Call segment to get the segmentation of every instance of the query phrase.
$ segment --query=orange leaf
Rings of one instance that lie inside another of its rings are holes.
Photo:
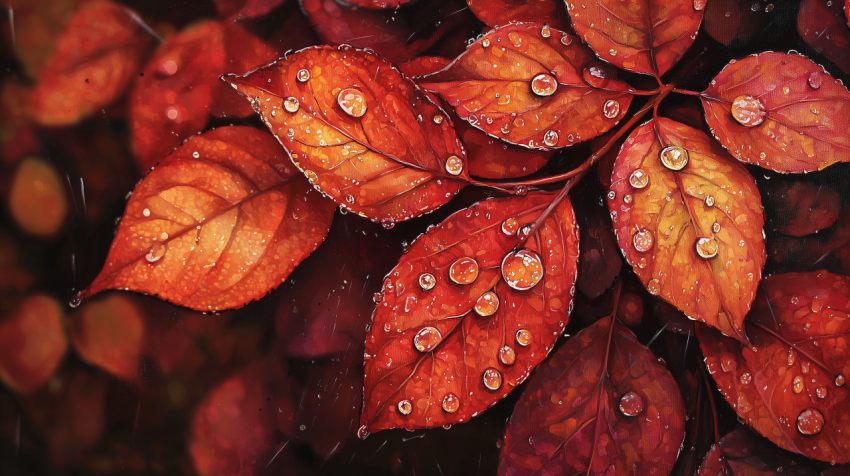
[[[74,315],[68,320],[68,329],[72,344],[83,359],[119,377],[132,381],[138,381],[139,358],[144,340],[145,330],[144,319],[134,300],[128,296],[112,294],[103,298],[87,303]]]
[[[295,164],[319,190],[346,208],[389,226],[430,211],[449,201],[454,193],[464,187],[468,177],[464,150],[446,114],[437,106],[411,81],[403,76],[389,63],[370,51],[341,46],[307,48],[244,76],[228,75],[224,78],[250,100],[255,110],[287,151]]]
[[[704,354],[706,365],[725,397],[743,421],[784,449],[833,464],[850,462],[850,443],[846,436],[850,430],[850,389],[846,383],[850,370],[847,348],[850,337],[850,278],[821,271],[776,275],[766,278],[747,322],[748,345],[726,338],[710,328],[697,325],[697,335]]]
[[[63,358],[67,349],[67,341],[62,323],[63,315],[61,305],[53,298],[42,295],[35,295],[24,300],[12,314],[0,321],[0,378],[13,389],[22,393],[32,392],[48,381],[53,375]]]
[[[488,134],[514,144],[537,149],[552,149],[591,139],[616,125],[625,114],[632,99],[629,85],[611,78],[612,71],[594,59],[592,52],[570,35],[554,29],[532,24],[514,24],[492,30],[474,43],[443,71],[420,79],[419,84],[425,89],[439,94],[454,107],[459,117]]]
[[[670,373],[647,348],[637,341],[634,334],[617,321],[606,317],[574,336],[537,371],[520,398],[509,423],[500,457],[499,474],[516,476],[538,474],[636,475],[669,474],[677,458],[684,436],[684,405],[676,382]]]
[[[31,157],[21,161],[15,172],[8,197],[8,203],[11,214],[19,228],[28,234],[43,237],[54,237],[64,224],[67,216],[68,208],[66,187],[52,163],[39,158]]]
[[[753,179],[742,165],[730,157],[721,147],[702,132],[662,117],[658,123],[651,121],[633,131],[624,145],[615,164],[608,201],[621,250],[648,291],[673,304],[691,318],[705,322],[729,335],[745,341],[743,322],[753,300],[766,257],[762,229],[764,221],[759,192]]]
[[[560,0],[467,0],[470,10],[483,22],[492,27],[507,25],[512,22],[529,22],[541,25],[546,24],[553,28],[564,30],[570,29],[570,23],[566,13],[564,3]]]
[[[678,62],[695,39],[703,16],[702,8],[708,3],[704,0],[639,0],[635,1],[613,0],[586,0],[575,3],[568,0],[567,5],[573,25],[578,35],[585,40],[600,58],[626,70],[658,76],[662,75]]]
[[[96,1],[83,4],[69,22],[63,34],[59,37],[56,49],[47,61],[41,77],[32,94],[32,115],[40,123],[53,126],[71,124],[98,111],[118,99],[138,72],[143,56],[153,38],[141,25],[132,11],[120,5],[106,1]]]
[[[321,243],[328,231],[333,214],[332,203],[319,197],[285,160],[280,148],[271,136],[249,127],[233,126],[218,129],[190,138],[138,184],[129,201],[103,270],[91,285],[75,298],[75,303],[110,287],[155,294],[167,301],[197,310],[212,311],[238,307],[261,297],[285,280],[292,270]]]
[[[850,111],[850,92],[822,68],[803,56],[792,54],[767,52],[730,63],[711,81],[711,86],[701,94],[707,122],[714,135],[738,160],[785,173],[797,173],[820,170],[834,163],[850,161],[850,137],[847,133],[844,119]]]
[[[456,213],[417,239],[386,279],[366,342],[364,406],[361,418],[361,434],[389,428],[427,428],[467,421],[509,394],[550,351],[567,323],[572,306],[578,249],[578,232],[569,200],[561,202],[521,248],[514,252],[526,227],[552,202],[553,194],[535,193],[522,197],[486,200]]]

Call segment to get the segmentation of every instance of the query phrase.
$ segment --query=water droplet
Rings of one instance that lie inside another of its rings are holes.
[[[481,43],[482,47],[486,48],[490,46],[491,43],[489,38],[484,38]]]
[[[165,254],[167,246],[161,243],[155,243],[149,250],[145,256],[146,262],[153,263],[159,261]]]
[[[553,130],[549,130],[544,134],[543,141],[544,144],[549,147],[553,147],[558,144],[559,134]]]
[[[160,235],[160,239],[164,241],[165,240],[167,240],[169,235],[166,232],[162,232]]]
[[[614,190],[610,190],[607,195],[608,199],[610,200],[614,200],[616,197],[616,193]]]
[[[413,343],[416,349],[420,352],[428,352],[432,350],[441,342],[442,338],[441,334],[438,329],[431,327],[424,327],[414,336]]]
[[[298,82],[303,82],[301,83],[307,82],[310,78],[310,72],[306,69],[300,69],[297,73],[296,77]]]
[[[384,324],[383,328],[385,332],[390,332],[392,328],[392,324],[388,322]]]
[[[445,166],[446,171],[450,174],[456,176],[461,174],[463,170],[463,161],[458,157],[452,154],[447,160]]]
[[[369,436],[370,432],[365,424],[358,429],[357,433],[357,437],[361,439],[365,439]]]
[[[623,202],[627,204],[631,203],[632,201],[632,195],[628,194],[626,194],[623,198]]]
[[[768,13],[772,12],[774,8],[774,4],[768,4],[765,8],[765,12]]]
[[[735,362],[731,359],[726,358],[728,359],[725,359],[721,360],[721,369],[722,371],[727,373],[735,369]]]
[[[413,407],[412,403],[408,400],[404,399],[406,400],[403,400],[399,401],[397,407],[400,414],[404,415],[408,415],[412,412],[413,408]]]
[[[750,384],[752,380],[752,375],[748,372],[744,372],[739,378],[739,382],[743,385],[748,385]]]
[[[796,376],[793,380],[792,387],[793,391],[798,394],[802,392],[804,389],[804,382],[802,377],[800,376]]]
[[[804,435],[816,435],[822,431],[824,424],[824,417],[817,409],[806,409],[799,414],[797,418],[797,428],[800,433]]]
[[[361,91],[353,88],[341,90],[336,101],[343,111],[350,116],[357,118],[362,117],[366,113],[368,108],[365,97]]]
[[[509,236],[513,236],[516,232],[519,226],[518,221],[514,218],[509,218],[504,220],[501,226],[501,229],[504,234]]]
[[[459,408],[459,399],[453,394],[449,393],[443,398],[442,403],[442,409],[448,413],[452,413],[456,412]]]
[[[516,340],[519,345],[525,347],[529,345],[532,341],[532,336],[531,332],[525,329],[521,329],[516,332]]]
[[[835,379],[834,381],[835,385],[839,387],[843,386],[845,382],[845,378],[843,375],[839,374]]]
[[[582,71],[583,80],[591,87],[599,89],[604,88],[608,83],[609,79],[604,69],[598,64],[592,64],[585,67]]]
[[[816,389],[816,394],[819,398],[824,399],[828,395],[828,391],[826,387],[821,386]]]
[[[694,0],[693,5],[694,9],[698,11],[702,11],[705,7],[708,1],[709,0]]]
[[[711,195],[707,195],[705,198],[705,205],[709,207],[713,207],[715,204],[715,198]]]
[[[551,35],[551,30],[548,24],[546,24],[542,27],[541,32],[541,36],[544,38],[549,38]]]
[[[479,265],[475,259],[468,257],[463,257],[458,259],[450,266],[449,273],[450,279],[457,284],[467,285],[472,283],[477,279],[479,272]]]
[[[144,217],[149,217],[151,213],[149,209],[147,208],[145,208],[142,213]]]
[[[432,120],[435,124],[439,124],[438,125],[443,123],[444,119],[442,115],[434,115]]]
[[[534,77],[531,82],[531,89],[534,94],[543,97],[547,97],[553,95],[557,90],[558,84],[555,78],[551,75],[547,73],[541,73]]]
[[[754,127],[762,123],[766,114],[764,106],[759,99],[745,95],[737,97],[733,102],[731,108],[731,113],[734,119],[742,125],[748,127]]]
[[[819,89],[822,85],[822,75],[819,71],[815,71],[810,74],[808,78],[808,82],[809,86],[813,89]]]
[[[637,260],[637,265],[639,269],[645,269],[646,265],[647,265],[647,261],[645,257],[642,257]]]
[[[696,250],[699,256],[705,259],[713,258],[717,255],[719,247],[716,240],[712,237],[702,237],[697,240],[696,245]]]
[[[640,252],[647,252],[652,248],[654,243],[654,239],[652,233],[648,230],[644,229],[637,232],[633,237],[633,245],[636,250]]]
[[[629,178],[629,182],[634,188],[641,189],[645,188],[649,183],[650,179],[648,174],[642,169],[636,169],[630,174]]]
[[[501,266],[502,277],[511,288],[516,290],[523,291],[531,289],[539,283],[544,275],[543,265],[539,255],[533,251],[525,249],[508,253],[503,260]]]
[[[637,393],[630,391],[621,397],[619,404],[619,409],[622,414],[629,417],[637,416],[644,408],[644,404],[642,398]]]
[[[73,308],[77,308],[81,303],[81,292],[77,292],[72,298],[69,302],[69,306]]]
[[[501,362],[505,365],[513,365],[516,359],[515,351],[509,346],[503,346],[499,351],[499,358]]]
[[[572,38],[570,35],[566,34],[565,34],[560,40],[563,45],[567,46],[571,44],[572,42]]]
[[[689,154],[687,150],[679,146],[668,146],[661,151],[660,158],[663,165],[670,170],[678,171],[683,169],[688,164],[689,158]]]
[[[618,55],[617,54],[617,51],[614,49],[609,49],[609,55],[614,56]]]
[[[715,222],[712,226],[712,231],[715,233],[719,233],[721,229],[721,225],[719,223]]]
[[[497,370],[493,368],[487,368],[483,373],[483,382],[486,388],[493,391],[497,390],[501,387],[502,383],[502,374]]]
[[[480,296],[476,302],[474,309],[477,314],[482,317],[487,317],[492,315],[499,309],[499,298],[494,292],[488,291]]]
[[[658,295],[660,291],[660,284],[659,280],[655,279],[651,279],[647,284],[646,287],[648,292],[653,295]]]
[[[787,358],[787,362],[788,366],[793,366],[796,360],[796,353],[793,349],[789,349]]]
[[[436,284],[436,279],[433,274],[429,273],[424,273],[420,275],[418,280],[420,288],[425,291],[428,291],[434,288]]]
[[[300,107],[299,101],[294,97],[287,97],[284,101],[284,106],[285,110],[291,113],[294,113],[298,111]]]
[[[618,117],[620,112],[620,105],[618,101],[612,99],[607,101],[606,101],[602,108],[603,114],[606,118],[612,119]]]

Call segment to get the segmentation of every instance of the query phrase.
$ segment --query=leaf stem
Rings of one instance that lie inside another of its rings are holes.
[[[673,92],[685,95],[693,96],[702,97],[703,93],[680,89],[674,89]]]

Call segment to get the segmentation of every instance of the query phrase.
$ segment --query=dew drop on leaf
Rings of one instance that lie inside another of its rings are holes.
[[[657,279],[653,279],[648,282],[646,287],[648,292],[653,295],[658,295],[660,291],[660,283]]]
[[[539,96],[544,97],[552,96],[557,90],[558,84],[556,79],[551,75],[547,73],[541,73],[534,77],[531,82],[531,89],[533,93]]]
[[[804,389],[804,385],[803,378],[800,376],[796,376],[793,380],[792,386],[794,393],[798,394],[801,393]]]
[[[445,166],[446,171],[450,174],[456,176],[461,174],[463,170],[463,161],[458,157],[452,154],[447,160]]]
[[[809,76],[807,81],[809,86],[813,89],[819,89],[822,84],[822,74],[817,71],[813,71]]]
[[[748,372],[744,372],[739,378],[739,382],[743,385],[748,385],[750,384],[752,380],[752,375]]]
[[[816,391],[816,396],[817,394],[818,398],[824,399],[828,395],[828,391],[826,387],[822,386],[818,387]]]
[[[144,217],[149,217],[151,213],[149,209],[147,208],[145,208],[142,213]]]
[[[609,119],[613,119],[619,116],[620,112],[620,105],[618,101],[612,99],[605,102],[602,109],[604,116]]]
[[[532,336],[531,332],[525,329],[521,329],[516,332],[516,339],[518,344],[524,347],[529,346],[532,341]]]
[[[502,277],[511,288],[520,291],[525,291],[531,289],[539,283],[543,277],[544,273],[542,261],[535,251],[527,250],[520,250],[508,253],[503,260],[501,266]]]
[[[548,24],[545,24],[541,29],[541,36],[544,38],[549,38],[551,35],[551,30]]]
[[[559,135],[556,131],[552,130],[548,130],[544,135],[543,140],[543,144],[549,147],[555,147],[558,143]]]
[[[715,203],[715,198],[711,195],[707,195],[705,198],[705,205],[709,207],[713,207]]]
[[[629,178],[629,182],[633,187],[638,189],[642,189],[648,186],[650,179],[648,174],[642,169],[636,169],[630,174]]]
[[[518,221],[514,218],[509,218],[504,220],[501,226],[501,229],[504,234],[508,236],[513,236],[516,232],[519,226]]]
[[[298,111],[300,107],[299,101],[293,97],[287,97],[284,101],[284,106],[285,110],[291,113],[294,113]]]
[[[845,377],[843,375],[839,375],[835,378],[834,382],[836,386],[840,387],[844,385],[845,381]]]
[[[433,120],[434,123],[439,125],[443,123],[444,119],[442,115],[435,115],[432,120]]]
[[[694,9],[698,11],[702,11],[705,7],[707,3],[708,0],[694,0],[693,5]]]
[[[654,239],[652,233],[648,230],[644,229],[638,231],[633,237],[633,245],[636,250],[640,252],[647,252],[652,248],[654,243]]]
[[[622,396],[619,403],[619,409],[622,414],[628,417],[633,417],[638,415],[644,408],[644,403],[641,397],[635,392],[631,391]]]
[[[502,383],[502,374],[497,370],[493,368],[489,368],[484,371],[482,376],[483,382],[486,388],[493,391],[497,390],[501,387]]]
[[[429,273],[424,273],[419,276],[418,282],[422,290],[428,291],[434,288],[436,284],[436,279],[433,274]]]
[[[453,394],[449,393],[443,398],[442,403],[442,409],[448,413],[452,413],[456,412],[459,408],[459,399]]]
[[[797,416],[797,428],[800,433],[804,435],[816,435],[822,431],[824,424],[824,417],[817,409],[805,409]]]
[[[158,261],[165,255],[166,249],[166,245],[161,243],[155,243],[150,249],[145,256],[146,261],[150,263],[154,263]]]
[[[514,350],[509,346],[503,346],[499,351],[499,358],[502,364],[510,366],[514,364],[516,357]]]
[[[341,91],[337,98],[337,103],[344,112],[350,116],[357,118],[362,117],[366,112],[368,108],[365,97],[361,91],[353,88],[349,88]]]
[[[479,272],[479,265],[475,259],[468,257],[462,257],[455,261],[450,267],[449,272],[449,276],[452,281],[457,284],[466,285],[473,283],[477,279]]]
[[[499,300],[497,295],[493,291],[488,291],[479,297],[474,307],[475,313],[482,317],[487,317],[492,315],[499,309]]]
[[[787,358],[787,362],[788,366],[793,366],[796,360],[796,353],[793,349],[789,349]]]
[[[301,83],[307,82],[310,78],[310,72],[306,69],[300,69],[297,73],[296,77],[298,82],[303,82]]]
[[[428,352],[432,350],[441,342],[442,338],[441,334],[438,329],[429,326],[423,328],[414,336],[413,341],[414,347],[420,352]]]
[[[660,154],[660,158],[663,165],[667,168],[674,171],[682,170],[688,163],[689,159],[689,155],[687,150],[679,146],[668,146],[663,149]]]
[[[362,425],[358,430],[357,433],[357,437],[361,439],[364,439],[368,437],[370,433],[366,425]]]
[[[397,407],[400,414],[405,415],[409,415],[412,411],[413,407],[411,402],[408,400],[401,400],[400,402],[399,400]]]
[[[760,100],[751,96],[745,95],[736,97],[731,106],[731,113],[734,119],[743,126],[750,127],[755,127],[762,123],[766,114],[764,106]]]
[[[718,252],[718,245],[716,240],[712,237],[702,237],[697,240],[696,245],[696,250],[698,254],[701,258],[707,259],[712,258],[716,256]]]
[[[609,81],[604,69],[597,64],[592,64],[585,67],[582,71],[583,80],[592,87],[599,89],[604,88]]]

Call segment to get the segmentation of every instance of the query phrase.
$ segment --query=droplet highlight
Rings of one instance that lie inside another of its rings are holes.
[[[605,117],[609,119],[613,119],[619,116],[620,110],[620,105],[618,101],[612,99],[605,102],[602,110]]]
[[[458,156],[452,155],[446,160],[445,167],[446,171],[451,175],[458,176],[463,172],[463,161]]]
[[[310,78],[310,72],[306,69],[300,69],[297,73],[296,77],[297,81],[302,83],[307,82]]]
[[[519,345],[525,347],[531,344],[532,340],[532,336],[531,332],[525,329],[521,329],[516,332],[516,340]]]
[[[459,408],[460,403],[458,398],[453,394],[449,393],[444,397],[442,401],[442,406],[441,404],[443,410],[448,413],[452,413],[456,412]]]
[[[449,276],[452,281],[457,284],[466,285],[473,283],[477,279],[479,272],[479,265],[475,259],[468,257],[463,257],[456,260],[450,267],[449,272]]]
[[[825,421],[823,416],[817,409],[806,409],[799,414],[797,418],[797,429],[801,434],[809,436],[818,434],[822,431]]]
[[[404,415],[408,415],[412,412],[413,408],[413,407],[412,403],[408,400],[401,400],[400,402],[399,400],[397,407],[400,414]]]
[[[499,359],[501,363],[508,366],[513,365],[516,359],[516,355],[512,347],[507,346],[503,346],[499,351]]]
[[[290,113],[294,113],[298,111],[300,107],[299,101],[294,97],[287,97],[284,101],[284,109]]]

